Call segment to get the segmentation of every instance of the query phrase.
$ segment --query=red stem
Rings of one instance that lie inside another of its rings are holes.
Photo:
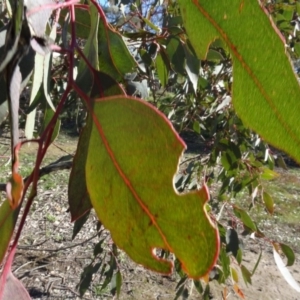
[[[103,10],[97,1],[93,0],[90,0],[90,2],[94,4],[94,5],[97,9],[100,16],[103,22],[105,27],[109,26],[108,25],[108,23],[106,17],[106,16]]]

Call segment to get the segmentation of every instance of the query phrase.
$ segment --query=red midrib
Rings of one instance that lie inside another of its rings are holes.
[[[106,150],[112,161],[117,171],[130,191],[141,207],[146,214],[147,214],[151,221],[157,229],[169,251],[174,252],[168,242],[164,234],[161,229],[157,223],[155,218],[152,214],[148,208],[143,202],[127,177],[121,168],[107,140],[102,127],[93,111],[92,113],[93,121],[96,126]]]
[[[198,0],[192,0],[194,4],[203,16],[213,25],[220,35],[230,48],[232,52],[252,79],[267,102],[274,113],[278,120],[297,145],[300,147],[300,140],[297,135],[293,131],[293,129],[284,121],[284,117],[280,113],[273,102],[271,98],[265,90],[260,82],[246,62],[244,60],[242,56],[238,51],[236,47],[230,40],[227,35],[223,30],[204,8],[199,4]]]

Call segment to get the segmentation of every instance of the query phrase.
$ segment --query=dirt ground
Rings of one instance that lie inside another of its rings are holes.
[[[66,170],[44,176],[42,180],[42,184],[21,238],[13,267],[14,274],[23,282],[33,299],[80,299],[79,294],[76,288],[83,268],[88,265],[91,260],[95,244],[99,241],[96,228],[97,220],[93,213],[76,238],[72,241],[72,235],[73,225],[70,221],[70,216],[67,210],[67,188],[66,183],[70,171]],[[239,286],[245,295],[245,299],[256,300],[260,299],[265,300],[269,299],[294,300],[300,299],[300,294],[293,290],[283,278],[275,264],[271,245],[258,240],[253,240],[248,236],[243,239],[244,248],[243,263],[249,270],[253,269],[261,250],[263,250],[261,261],[252,279],[252,285],[245,286],[241,273],[239,277]],[[170,276],[161,276],[147,270],[131,261],[125,254],[120,252],[119,255],[121,272],[123,276],[123,283],[119,299],[154,299],[158,300],[175,298],[176,288],[179,279],[174,273]],[[272,227],[276,232],[275,236],[280,236],[283,242],[293,240],[298,241],[293,246],[297,258],[294,265],[288,268],[300,284],[299,235],[300,226],[291,229],[289,223],[282,227]],[[76,146],[76,138],[65,137],[59,139],[51,149],[48,160],[53,161],[64,155],[74,153]],[[91,288],[84,294],[84,299],[113,299],[108,290],[100,291],[99,284],[99,275],[95,275]],[[21,161],[24,172],[33,165],[31,157],[34,152],[34,144],[29,147],[22,149]],[[223,287],[211,281],[211,299],[222,299]],[[5,160],[2,156],[1,179],[2,183],[10,168],[4,165]],[[239,299],[232,289],[232,282],[228,281],[228,299]],[[111,241],[108,232],[104,231],[101,237],[105,238],[104,247],[110,247]],[[202,299],[194,288],[189,299]],[[0,148],[2,155],[7,143],[3,141]]]

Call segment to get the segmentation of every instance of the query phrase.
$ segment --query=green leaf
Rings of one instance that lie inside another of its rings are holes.
[[[263,171],[263,172],[260,177],[262,178],[260,179],[268,180],[272,180],[278,178],[280,175],[276,172],[268,168],[264,168]]]
[[[269,16],[260,5],[259,1],[248,1],[232,0],[229,6],[226,1],[213,0],[209,1],[202,1],[198,0],[192,1],[178,0],[184,21],[184,26],[198,56],[202,59],[206,57],[209,44],[218,37],[226,44],[232,56],[233,62],[233,81],[232,94],[233,102],[236,112],[246,125],[258,132],[266,141],[287,152],[300,162],[300,138],[299,113],[300,109],[299,94],[299,84],[286,53],[284,38],[278,32],[274,30],[275,26]]]
[[[182,299],[183,297],[183,295],[185,286],[183,284],[176,292],[176,294],[174,300],[178,300],[180,296]]]
[[[176,290],[187,282],[188,278],[186,275],[184,276],[183,276],[177,284],[176,286]]]
[[[296,281],[283,262],[281,257],[277,251],[275,246],[273,243],[273,253],[275,262],[279,270],[283,276],[284,278],[289,284],[292,287],[298,292],[300,292],[300,286],[298,282]]]
[[[182,75],[186,74],[185,73],[185,67],[184,60],[185,54],[183,46],[179,38],[177,37],[171,36],[168,40],[166,51],[168,55],[174,71]]]
[[[146,18],[142,18],[145,23],[152,29],[157,32],[160,32],[161,30],[158,26],[154,25],[150,20]]]
[[[90,7],[90,16],[91,20],[89,21],[92,26],[89,31],[89,35],[84,47],[83,52],[89,62],[91,66],[95,70],[99,70],[98,49],[98,33],[99,17],[98,12],[95,6],[91,4]],[[85,61],[81,58],[79,62],[78,70],[78,74],[76,78],[76,84],[89,96],[91,89],[93,85],[93,77],[92,70],[90,70]]]
[[[121,291],[122,281],[122,276],[120,271],[118,270],[116,274],[116,287],[117,297],[119,297]]]
[[[198,121],[194,121],[193,124],[193,129],[196,133],[200,134],[201,133],[201,129],[200,124]]]
[[[267,192],[263,192],[263,199],[268,212],[272,215],[274,212],[274,203],[273,199]]]
[[[93,118],[93,125],[89,143],[86,167],[86,178],[88,191],[94,208],[99,218],[105,227],[110,230],[114,242],[122,249],[135,261],[155,271],[166,274],[170,273],[172,269],[172,263],[157,257],[153,254],[154,248],[164,249],[174,253],[181,263],[187,274],[194,278],[199,278],[207,273],[210,269],[215,264],[219,249],[219,238],[217,230],[210,221],[204,209],[209,194],[206,187],[192,194],[177,195],[172,184],[172,179],[177,168],[178,160],[184,149],[184,144],[165,117],[149,104],[135,98],[123,97],[110,97],[97,100],[94,105]]]
[[[234,282],[238,283],[238,274],[236,270],[235,269],[231,267],[230,269],[231,273],[231,276]]]
[[[224,248],[221,249],[219,260],[220,259],[222,267],[222,269],[225,279],[227,279],[230,274],[230,259],[226,252]]]
[[[159,53],[156,58],[155,65],[156,63],[156,68],[158,76],[159,79],[162,86],[163,87],[165,87],[168,81],[168,69],[163,59],[161,54]]]
[[[237,252],[236,261],[237,259],[238,264],[241,264],[242,260],[242,250],[239,248]]]
[[[200,280],[194,280],[193,282],[196,289],[200,295],[204,292],[202,285]]]
[[[251,278],[252,274],[250,272],[244,265],[241,265],[241,268],[240,266],[242,274],[245,284],[248,285],[248,283],[252,284]]]
[[[101,97],[119,94],[123,94],[123,91],[118,83],[108,75],[102,72],[95,71],[98,66],[98,30],[99,18],[97,10],[93,5],[91,5],[90,16],[93,30],[91,30],[83,51],[90,63],[92,68],[88,67],[83,59],[80,59],[78,75],[76,79],[76,84],[88,95],[92,97]],[[89,194],[87,190],[86,184],[85,167],[88,150],[88,146],[92,124],[92,120],[89,114],[86,121],[86,125],[83,129],[80,136],[72,170],[69,178],[68,199],[70,208],[71,218],[72,221],[76,220],[88,212],[92,207]],[[73,231],[73,233],[77,224],[75,222]]]
[[[296,10],[299,15],[300,13],[300,3],[298,2],[296,2]]]
[[[219,62],[224,59],[224,58],[220,52],[216,50],[212,49],[209,49],[208,53],[207,54],[207,60],[212,61]]]
[[[261,251],[257,261],[255,265],[251,274],[253,275],[251,276],[253,276],[258,266],[262,256],[262,251]]]
[[[82,9],[76,9],[75,12],[75,24],[76,36],[81,38],[86,39],[91,27],[90,26],[91,24],[90,19],[90,15],[91,11],[86,10]]]
[[[120,292],[122,283],[122,276],[120,271],[118,270],[112,277],[110,284],[110,290],[112,295],[115,296],[117,293],[117,297],[119,297]]]
[[[234,212],[237,217],[240,218],[244,225],[245,225],[253,231],[255,232],[257,231],[257,227],[256,226],[246,211],[237,207],[234,207]]]
[[[86,183],[85,166],[88,153],[88,146],[91,132],[92,124],[92,120],[88,116],[86,125],[83,129],[80,135],[79,139],[76,153],[74,157],[72,170],[69,178],[68,195],[68,199],[70,210],[71,220],[74,221],[86,214],[92,207],[89,194],[87,190]],[[75,222],[73,231],[74,233],[76,223]]]
[[[75,25],[76,37],[84,39],[87,39],[88,35],[90,31],[90,16],[89,11],[85,9],[78,8],[76,9],[75,10]],[[63,21],[67,19],[68,11],[66,10],[62,10],[60,14],[60,24],[63,24],[69,20],[65,21]],[[68,27],[68,32],[71,33],[71,25],[69,22]]]
[[[0,234],[1,238],[0,249],[0,264],[1,264],[3,260],[7,250],[10,240],[12,236],[17,219],[19,212],[19,208],[15,209],[17,210],[12,210],[7,199],[2,204],[0,208]]]
[[[92,120],[89,114],[86,121],[86,125],[83,129],[80,136],[74,161],[69,180],[68,195],[71,217],[72,221],[76,220],[92,208],[89,194],[86,187],[86,182],[85,167],[88,150],[88,146],[92,124]],[[84,80],[79,82],[83,88],[86,88],[88,93],[90,93],[91,97],[110,96],[108,95],[122,94],[123,91],[119,85],[108,75],[94,70],[92,74],[93,76],[93,84],[92,88],[83,84]],[[87,71],[91,73],[91,70]]]
[[[203,296],[203,300],[210,300],[211,296],[209,283],[208,285],[207,283]]]
[[[117,81],[121,81],[126,73],[131,73],[137,65],[125,44],[120,34],[112,29],[111,27],[106,25],[102,18],[99,23],[98,34],[98,45],[99,65],[100,71],[108,74]]]
[[[280,246],[282,251],[287,258],[288,261],[287,262],[286,266],[292,266],[294,264],[295,260],[295,255],[292,249],[287,245],[281,243],[279,244]]]
[[[90,3],[90,22],[91,26],[89,29],[89,35],[84,48],[83,52],[90,63],[90,67],[88,67],[83,59],[80,60],[78,70],[78,74],[76,79],[76,83],[85,93],[89,95],[93,86],[97,85],[99,89],[98,95],[102,96],[107,95],[106,88],[106,82],[103,82],[103,77],[112,77],[114,82],[123,80],[124,75],[133,71],[136,66],[136,63],[126,46],[120,34],[113,30],[110,26],[106,26],[104,21],[99,19],[98,11],[94,5]],[[120,90],[119,94],[123,94],[123,91],[119,89]],[[112,86],[111,81],[108,87]],[[100,69],[101,73],[96,72]]]

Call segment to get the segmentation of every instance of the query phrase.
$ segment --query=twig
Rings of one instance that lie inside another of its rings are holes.
[[[18,249],[28,249],[33,247],[37,247],[42,245],[50,239],[47,239],[39,243],[33,245],[27,246],[18,246]]]
[[[189,161],[194,160],[195,160],[201,157],[201,154],[188,158],[180,163],[180,165],[182,165]]]
[[[73,161],[73,156],[71,155],[67,155],[62,157],[56,161],[44,167],[39,170],[38,178],[40,178],[53,172],[61,170],[71,169]],[[0,183],[0,191],[6,191],[6,183]],[[29,176],[24,179],[25,184],[29,177]]]
[[[23,249],[37,251],[54,252],[62,251],[79,246],[80,246],[89,241],[93,239],[97,236],[98,236],[99,232],[98,230],[97,233],[89,238],[79,243],[72,245],[55,249],[36,249],[36,246],[18,246],[18,249]]]
[[[19,278],[24,277],[26,273],[27,275],[29,272],[29,274],[34,271],[45,267],[46,266],[50,264],[49,262],[48,264],[44,264],[40,266],[38,266],[26,271],[23,273],[21,274],[23,275],[19,275]],[[17,271],[26,265],[27,264],[23,264],[23,265],[19,267],[19,268],[14,271],[12,271],[16,274]],[[32,260],[30,263],[34,263]]]

